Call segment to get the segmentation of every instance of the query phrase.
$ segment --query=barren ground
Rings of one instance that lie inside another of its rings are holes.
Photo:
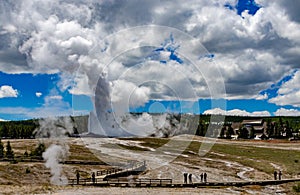
[[[131,160],[146,161],[148,167],[148,171],[138,177],[143,178],[172,178],[174,183],[183,183],[183,172],[193,173],[193,182],[200,182],[200,174],[205,171],[208,175],[208,181],[233,181],[256,180],[264,180],[273,178],[272,174],[274,170],[282,170],[283,174],[283,178],[289,178],[300,177],[300,142],[276,141],[278,140],[266,141],[244,141],[218,140],[215,144],[213,140],[187,135],[181,135],[171,139],[147,138],[125,138],[121,139],[109,138],[72,138],[65,140],[70,147],[68,160],[99,161],[103,161],[109,164],[124,162],[125,163]],[[33,163],[21,162],[14,164],[6,162],[0,162],[0,194],[47,194],[51,193],[58,194],[142,194],[245,194],[293,194],[292,187],[293,183],[274,186],[251,186],[239,188],[235,187],[213,188],[104,188],[61,186],[50,185],[50,170],[45,167],[43,163],[37,162]],[[63,165],[63,173],[69,178],[75,178],[75,174],[76,170],[80,170],[82,177],[90,177],[90,173],[99,170],[109,169],[110,165]],[[26,150],[29,151],[42,141],[48,146],[51,142],[50,140],[14,140],[10,140],[16,155],[22,155]],[[199,155],[199,148],[201,148],[201,155]],[[3,140],[4,146],[7,140]]]

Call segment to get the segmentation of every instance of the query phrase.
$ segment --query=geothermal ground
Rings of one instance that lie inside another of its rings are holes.
[[[119,163],[125,163],[133,160],[142,161],[146,161],[148,170],[137,177],[141,178],[161,178],[172,179],[174,183],[183,183],[183,172],[192,173],[194,182],[200,182],[200,174],[206,172],[208,176],[208,181],[216,181],[220,182],[233,181],[265,180],[272,179],[274,170],[282,170],[284,179],[300,177],[300,142],[279,141],[275,140],[265,141],[247,141],[217,140],[207,139],[200,137],[188,135],[180,135],[171,139],[163,138],[73,138],[64,140],[69,144],[69,154],[67,160],[80,161],[102,161],[109,165],[82,165],[66,164],[62,165],[62,173],[69,179],[74,178],[77,170],[81,172],[81,178],[90,177],[91,172],[108,169],[114,164]],[[46,194],[50,193],[59,194],[169,194],[276,194],[294,194],[292,187],[297,183],[291,183],[278,185],[237,187],[201,188],[121,188],[113,187],[107,188],[76,186],[55,186],[50,183],[51,174],[49,169],[45,167],[44,162],[20,162],[16,164],[12,164],[7,162],[0,162],[0,190],[1,194]],[[51,140],[10,140],[16,155],[20,155],[36,146],[40,142],[44,142],[48,147],[51,143]]]

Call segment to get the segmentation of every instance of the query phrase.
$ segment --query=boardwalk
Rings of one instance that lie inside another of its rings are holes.
[[[115,168],[107,170],[99,171],[97,171],[96,178],[96,179],[105,181],[112,178],[125,177],[126,177],[130,175],[135,175],[145,171],[146,169],[146,163],[144,162],[138,162],[136,163],[130,164],[123,168]]]
[[[107,187],[111,186],[118,187],[158,187],[177,188],[181,188],[188,187],[186,188],[205,187],[211,187],[232,186],[236,186],[238,187],[250,185],[262,185],[260,186],[269,185],[277,185],[285,183],[294,182],[300,181],[300,178],[296,179],[271,180],[252,181],[220,182],[216,182],[196,183],[190,184],[174,183],[173,184],[172,179],[138,179],[130,181],[124,179],[124,178],[120,179],[116,178],[117,179],[110,179],[106,181],[96,179],[95,183],[91,183],[91,179],[81,179],[79,185],[91,185],[101,187]],[[76,185],[76,180],[72,179],[74,180],[70,180],[70,185]]]
[[[98,171],[96,173],[95,180],[92,182],[92,178],[78,179],[80,180],[74,179],[69,179],[69,185],[90,185],[102,187],[114,186],[119,187],[158,187],[179,188],[188,187],[192,188],[199,187],[211,187],[232,186],[236,186],[238,187],[250,185],[277,185],[285,183],[294,182],[300,181],[300,178],[277,180],[270,180],[248,181],[241,181],[219,182],[207,182],[187,184],[179,183],[173,183],[172,179],[152,179],[146,178],[140,179],[126,178],[131,175],[135,175],[145,171],[146,169],[146,162],[136,162],[128,164],[126,167],[120,168],[114,168],[106,170]]]
[[[70,179],[69,182],[70,185],[94,185],[95,183],[99,184],[102,183],[106,183],[102,181],[107,181],[110,179],[122,177],[127,177],[131,175],[136,175],[146,170],[146,162],[136,162],[128,164],[124,167],[120,168],[115,168],[99,171],[96,172],[95,180],[93,183],[92,178],[88,178],[80,179],[77,181],[77,179]]]

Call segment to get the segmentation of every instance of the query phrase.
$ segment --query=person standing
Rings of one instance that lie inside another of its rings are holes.
[[[275,169],[274,174],[274,180],[277,180],[277,171]]]
[[[95,173],[93,171],[92,176],[92,183],[95,184]]]
[[[203,173],[200,174],[201,184],[203,181]]]
[[[184,184],[187,184],[187,181],[188,173],[184,173]]]
[[[189,183],[192,184],[193,183],[192,180],[192,174],[190,172],[189,177]]]
[[[278,174],[278,179],[281,180],[282,176],[282,172],[280,170]]]
[[[76,173],[77,185],[79,185],[79,183],[80,175],[78,169]]]
[[[203,176],[204,178],[203,177],[205,184],[207,181],[207,176],[206,171]]]

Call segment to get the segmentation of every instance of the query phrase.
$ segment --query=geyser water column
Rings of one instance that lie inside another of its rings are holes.
[[[95,70],[93,74],[98,76],[97,81],[91,81],[96,83],[93,89],[94,110],[90,117],[90,131],[93,133],[108,136],[145,136],[153,131],[164,131],[169,128],[175,128],[177,132],[184,128],[192,128],[196,130],[199,121],[192,117],[186,117],[182,120],[176,120],[166,113],[161,115],[159,119],[155,118],[147,113],[140,115],[133,116],[129,114],[130,109],[145,105],[149,100],[158,99],[182,101],[187,100],[194,103],[193,106],[200,106],[197,104],[199,97],[204,97],[212,99],[212,108],[217,107],[221,107],[225,110],[225,102],[219,101],[217,106],[213,99],[225,98],[225,89],[223,80],[216,64],[211,59],[206,57],[210,55],[198,40],[176,29],[168,27],[151,25],[149,26],[141,26],[120,31],[107,37],[98,47],[92,49],[101,51],[97,57],[105,66]],[[173,146],[177,149],[176,152],[179,155],[185,150],[189,143],[178,145],[175,137],[167,143],[168,147],[164,145],[154,151],[145,151],[145,156],[151,156],[158,152],[162,152]],[[200,151],[201,156],[208,151],[215,141],[210,140],[201,146]],[[210,121],[215,124],[222,124],[224,118],[220,117],[212,116]],[[177,156],[168,157],[165,162],[169,162]],[[116,143],[116,149],[121,149]],[[155,121],[159,121],[159,125],[155,124]],[[190,109],[201,110],[198,108],[192,108]],[[184,111],[180,107],[179,112]],[[91,51],[93,54],[98,52]]]

